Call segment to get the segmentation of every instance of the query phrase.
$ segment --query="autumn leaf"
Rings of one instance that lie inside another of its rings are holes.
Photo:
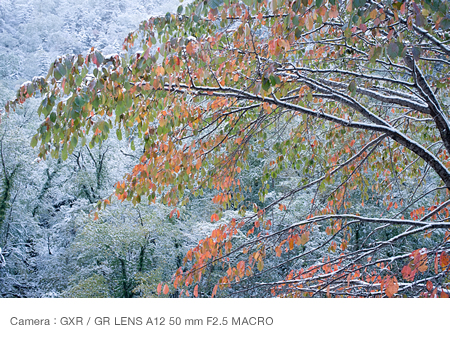
[[[194,297],[198,298],[198,283],[194,288]]]
[[[385,290],[386,295],[390,298],[392,298],[397,291],[398,291],[399,287],[396,277],[395,276],[393,277],[388,277]]]
[[[401,271],[403,278],[404,279],[408,281],[412,281],[414,280],[415,272],[416,271],[412,271],[409,265],[405,265]]]
[[[306,26],[308,30],[311,30],[312,29],[314,25],[314,21],[313,20],[312,15],[308,15],[306,19]]]
[[[342,3],[321,0],[224,2],[220,0],[196,1],[178,7],[177,13],[152,17],[127,37],[124,47],[128,55],[105,59],[99,51],[92,49],[78,61],[78,56],[60,58],[53,63],[46,78],[22,85],[14,99],[6,104],[8,111],[25,103],[31,95],[39,95],[41,123],[31,141],[42,159],[52,156],[63,161],[90,151],[115,135],[127,141],[136,155],[134,167],[116,187],[117,199],[137,205],[144,202],[168,204],[171,218],[185,208],[195,215],[195,220],[202,218],[209,207],[200,201],[213,201],[214,209],[209,221],[218,228],[204,238],[196,238],[183,261],[184,265],[174,285],[191,285],[199,282],[202,274],[221,263],[236,291],[245,287],[240,280],[252,273],[250,268],[267,271],[267,284],[277,286],[261,295],[286,297],[317,296],[328,284],[327,295],[343,281],[349,283],[344,295],[355,297],[371,295],[380,284],[387,297],[395,297],[397,293],[414,297],[425,291],[412,283],[419,272],[427,276],[436,294],[446,283],[432,276],[446,271],[450,263],[443,232],[425,232],[426,239],[407,229],[412,225],[416,230],[448,217],[448,210],[442,208],[442,189],[450,189],[450,132],[442,121],[425,117],[445,115],[445,102],[450,83],[445,38],[440,32],[449,27],[446,3],[432,11],[424,0],[410,2],[353,0]],[[380,260],[382,264],[363,266],[355,254],[362,246],[371,250],[363,259]],[[94,186],[83,190],[83,198],[103,195]],[[239,219],[219,224],[219,215],[234,215]],[[280,277],[276,266],[295,266]],[[315,264],[329,255],[335,256],[333,263]],[[435,258],[433,271],[428,271],[428,254]],[[412,251],[410,258],[403,256],[405,247]],[[294,255],[288,251],[307,244]],[[399,196],[414,203],[403,205]],[[424,216],[440,207],[428,220]],[[339,257],[338,244],[345,253]],[[262,291],[260,284],[249,286]],[[396,281],[402,277],[402,290]],[[198,298],[198,283],[193,292]],[[102,207],[111,208],[106,201]]]
[[[165,284],[164,287],[163,292],[165,295],[168,294],[169,290],[169,288],[167,284]]]
[[[161,290],[162,286],[160,282],[157,287],[157,293],[158,295],[161,294]]]
[[[264,267],[264,262],[261,260],[259,260],[257,264],[257,267],[259,271],[262,271]]]
[[[218,285],[216,284],[213,289],[211,296],[211,298],[214,298],[215,294],[216,295],[218,287]]]
[[[450,263],[450,256],[444,251],[443,251],[440,256],[440,265],[442,268],[446,268]]]
[[[188,43],[186,47],[186,51],[189,55],[194,56],[195,54],[195,47],[192,41]]]

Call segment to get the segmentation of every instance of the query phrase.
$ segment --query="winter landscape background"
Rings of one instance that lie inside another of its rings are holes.
[[[6,116],[3,107],[22,83],[36,76],[45,76],[49,66],[57,56],[69,54],[85,54],[94,46],[106,54],[121,52],[124,38],[146,18],[176,10],[178,1],[148,1],[114,0],[107,3],[93,0],[8,0],[0,2],[0,98],[1,114],[0,136],[1,156],[0,241],[4,265],[0,270],[0,297],[57,297],[62,296],[85,297],[129,297],[133,295],[151,296],[160,281],[168,279],[190,240],[180,236],[181,226],[168,221],[167,207],[159,206],[133,208],[125,203],[118,204],[101,216],[110,220],[103,228],[94,227],[90,214],[94,202],[113,193],[115,184],[129,170],[136,159],[129,142],[110,141],[100,149],[83,147],[65,162],[52,160],[38,161],[36,149],[30,148],[30,140],[41,121],[35,112],[40,99],[33,99],[17,112]],[[137,229],[135,224],[144,224]]]

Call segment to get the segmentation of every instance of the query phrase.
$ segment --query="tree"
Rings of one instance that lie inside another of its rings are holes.
[[[48,75],[22,85],[15,100],[8,103],[6,109],[14,108],[34,95],[41,95],[42,101],[38,112],[46,117],[30,144],[39,146],[39,155],[67,158],[77,144],[102,144],[113,129],[120,140],[124,136],[134,145],[134,139],[142,140],[144,150],[138,164],[116,187],[116,197],[136,203],[146,198],[150,203],[158,201],[173,207],[173,214],[200,195],[214,191],[215,212],[210,218],[218,227],[185,256],[186,269],[179,268],[174,277],[174,287],[193,291],[197,297],[203,286],[202,275],[216,268],[223,273],[208,295],[214,296],[218,289],[229,288],[231,294],[266,296],[339,296],[354,297],[433,296],[448,297],[449,269],[449,236],[448,209],[450,130],[448,119],[448,97],[450,55],[449,36],[450,20],[448,2],[439,0],[395,1],[354,0],[339,2],[332,0],[279,1],[257,0],[230,1],[210,0],[179,7],[176,14],[150,18],[124,40],[124,48],[128,53],[105,56],[93,47],[88,54],[60,57],[51,65]],[[260,159],[258,175],[258,203],[252,194],[246,173],[254,159]],[[231,208],[240,215],[223,223],[219,219]],[[110,198],[97,205],[107,207]],[[138,42],[142,52],[132,48]]]
[[[176,218],[168,219],[169,212],[165,206],[156,204],[149,208],[134,207],[129,203],[114,203],[105,210],[100,210],[98,221],[94,221],[88,214],[80,214],[76,221],[78,232],[66,255],[60,260],[72,262],[71,266],[66,268],[67,273],[70,277],[70,287],[63,292],[63,296],[74,297],[110,297],[108,296],[127,298],[139,296],[144,297],[155,297],[158,283],[169,281],[173,272],[177,267],[177,256],[181,260],[185,252],[184,245],[176,246],[176,242],[184,242],[185,238],[179,228],[175,226]]]

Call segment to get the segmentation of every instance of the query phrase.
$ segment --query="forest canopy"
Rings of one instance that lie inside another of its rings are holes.
[[[128,141],[131,149],[142,148],[131,172],[115,185],[115,197],[136,205],[160,203],[170,207],[170,218],[182,217],[183,210],[207,196],[215,207],[208,219],[216,228],[188,250],[169,284],[159,283],[157,293],[174,293],[178,296],[335,297],[449,297],[450,230],[449,226],[450,152],[449,94],[450,76],[450,4],[443,0],[390,1],[354,0],[288,0],[196,1],[162,17],[151,17],[125,38],[122,51],[108,56],[93,47],[87,54],[61,56],[52,64],[46,77],[37,77],[21,86],[16,98],[5,105],[9,112],[35,95],[41,99],[38,113],[44,119],[30,142],[42,158],[66,159],[79,147],[99,147],[112,137]],[[110,208],[113,195],[98,202],[97,209]]]

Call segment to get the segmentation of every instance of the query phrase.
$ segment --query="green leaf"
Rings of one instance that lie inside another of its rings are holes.
[[[32,145],[30,146],[34,148],[37,144],[38,140],[38,139],[37,135],[36,135],[32,137],[30,145]]]
[[[399,52],[399,48],[396,42],[391,42],[388,46],[387,51],[388,55],[392,58],[396,58],[397,57]]]
[[[416,16],[415,21],[416,25],[420,27],[424,26],[425,22],[425,20],[421,13],[417,13]]]
[[[355,80],[352,80],[349,84],[348,88],[351,93],[355,93],[356,91],[356,84]]]
[[[95,56],[97,59],[98,64],[99,64],[103,63],[104,59],[103,55],[100,52],[96,51],[95,51]]]
[[[119,141],[122,140],[122,133],[120,129],[117,129],[116,132],[117,137]]]
[[[78,142],[78,138],[77,135],[74,134],[71,139],[71,141],[70,146],[72,150],[75,148]]]
[[[265,78],[263,78],[262,81],[262,87],[264,91],[268,91],[271,86],[269,79]]]
[[[445,18],[439,23],[439,27],[443,30],[448,30],[450,27],[450,18]]]
[[[365,3],[366,5],[366,0],[353,0],[353,8],[357,9],[356,8],[364,7]]]
[[[57,117],[55,112],[53,112],[50,114],[50,118],[51,122],[55,123],[54,122],[56,121],[56,117]]]
[[[412,49],[412,53],[414,60],[418,61],[420,57],[421,53],[421,48],[419,47],[414,46]]]
[[[79,86],[81,85],[83,78],[81,76],[77,75],[75,79],[76,85]]]
[[[60,80],[62,76],[60,72],[56,69],[54,69],[54,73],[53,74],[56,80]]]
[[[65,143],[61,153],[61,157],[64,162],[66,160],[68,156],[67,149],[67,143]]]
[[[31,95],[33,94],[35,89],[33,84],[31,83],[29,83],[27,87],[27,92],[30,96]]]
[[[208,1],[208,5],[209,5],[211,9],[216,9],[222,5],[224,4],[223,0],[210,0]]]
[[[346,38],[350,38],[352,33],[350,28],[347,28],[346,30],[345,28],[344,35]]]
[[[64,66],[62,64],[58,64],[57,67],[58,70],[61,75],[64,76],[66,74],[66,70]]]

